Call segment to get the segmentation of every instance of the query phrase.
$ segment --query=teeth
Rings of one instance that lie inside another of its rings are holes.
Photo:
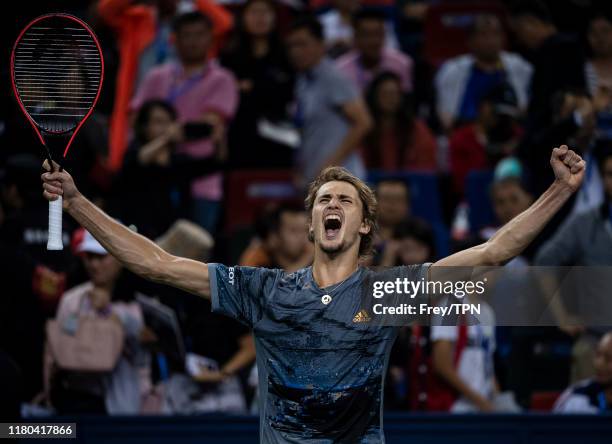
[[[332,219],[336,220],[340,220],[340,217],[337,215],[328,215],[326,218],[326,220],[330,220]]]

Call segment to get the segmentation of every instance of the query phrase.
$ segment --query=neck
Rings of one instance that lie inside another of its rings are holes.
[[[111,296],[114,290],[114,282],[110,282],[101,285],[95,284],[94,285],[95,288],[98,288],[108,292]]]
[[[350,276],[358,267],[359,260],[358,255],[358,251],[352,248],[333,257],[322,251],[320,248],[316,247],[312,269],[313,276],[318,286],[321,288],[327,287],[338,283]],[[359,247],[358,242],[355,246]]]
[[[205,66],[207,61],[203,60],[204,61],[192,62],[183,62],[182,65],[185,74],[188,76],[202,70]]]
[[[380,57],[373,58],[369,58],[365,57],[362,54],[361,59],[361,64],[365,67],[370,69],[374,68],[378,66],[380,62]]]
[[[499,58],[493,59],[482,59],[477,58],[475,62],[477,67],[485,71],[493,71],[497,69],[499,65]]]
[[[603,55],[594,57],[592,60],[593,63],[600,66],[604,66],[609,69],[609,65],[612,65],[612,54],[608,54],[610,55]]]
[[[554,35],[558,32],[555,26],[551,25],[545,25],[541,32],[540,44],[541,44],[548,39]]]
[[[392,113],[382,113],[380,117],[380,121],[382,126],[386,128],[393,127],[395,126],[396,122],[396,116]]]
[[[262,37],[257,37],[253,39],[252,46],[252,52],[255,57],[260,57],[264,56],[268,53],[269,49],[269,44],[268,40],[266,36],[260,36]]]
[[[343,22],[344,21],[346,23],[350,23],[352,19],[353,11],[349,10],[339,10],[340,16]]]

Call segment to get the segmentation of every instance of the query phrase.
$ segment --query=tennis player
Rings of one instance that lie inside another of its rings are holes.
[[[360,287],[374,272],[359,266],[360,256],[368,253],[376,226],[376,201],[372,189],[342,168],[332,167],[323,171],[310,186],[306,206],[310,216],[309,233],[315,248],[313,265],[290,274],[280,270],[207,264],[170,255],[152,242],[113,220],[79,193],[70,175],[65,171],[48,172],[42,175],[45,198],[51,201],[63,195],[64,209],[92,234],[107,250],[132,271],[148,279],[177,287],[212,300],[213,310],[237,319],[253,329],[256,339],[260,389],[260,439],[262,443],[384,443],[382,416],[383,380],[391,348],[398,331],[396,327],[374,326],[360,309]],[[552,151],[551,164],[557,179],[533,205],[502,228],[486,243],[452,255],[433,264],[394,268],[386,271],[387,278],[435,279],[436,268],[443,266],[474,266],[500,264],[521,253],[579,186],[584,175],[585,161],[565,145]]]

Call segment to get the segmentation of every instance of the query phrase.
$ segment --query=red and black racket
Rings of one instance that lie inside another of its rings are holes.
[[[65,158],[77,132],[92,112],[100,94],[104,72],[104,65],[102,53],[98,40],[88,25],[78,18],[67,14],[57,13],[40,16],[29,23],[18,36],[11,55],[11,77],[14,93],[22,110],[34,129],[44,147],[50,163],[60,155]],[[49,234],[47,250],[62,250],[62,197],[49,205]]]

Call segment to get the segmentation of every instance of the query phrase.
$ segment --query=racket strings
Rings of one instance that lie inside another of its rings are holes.
[[[102,78],[101,54],[94,38],[88,29],[75,27],[74,22],[62,17],[50,17],[36,23],[26,30],[15,47],[14,58],[14,78],[19,97],[25,109],[39,127],[49,132],[58,133],[69,131],[77,127],[92,107],[96,99]]]

